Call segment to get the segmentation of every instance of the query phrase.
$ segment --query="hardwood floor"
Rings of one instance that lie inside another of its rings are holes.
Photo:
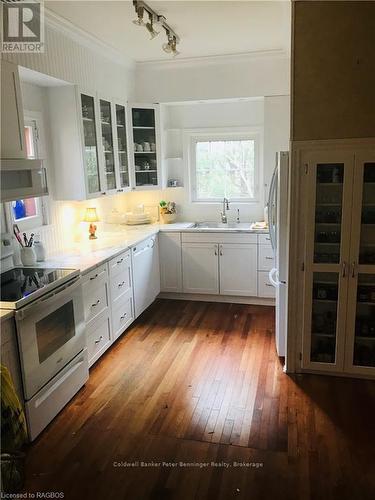
[[[63,491],[65,499],[93,500],[100,499],[267,499],[374,499],[375,489],[375,383],[368,381],[307,375],[292,378],[284,374],[274,346],[274,317],[272,307],[159,300],[135,322],[126,335],[117,342],[92,369],[88,383],[29,449],[26,464],[26,491]],[[125,462],[139,462],[138,466],[126,466]],[[141,466],[141,462],[153,462],[157,465]],[[235,466],[234,461],[251,465]]]

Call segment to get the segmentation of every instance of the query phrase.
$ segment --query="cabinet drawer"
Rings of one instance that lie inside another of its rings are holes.
[[[88,328],[86,333],[87,337],[87,349],[88,353],[89,365],[90,366],[100,357],[111,344],[109,318],[108,314],[103,314],[99,320],[99,321],[95,323],[92,328]]]
[[[130,250],[127,250],[127,251],[120,254],[109,261],[109,274],[111,278],[125,271],[131,264],[131,257]]]
[[[116,305],[112,312],[112,324],[113,336],[114,340],[118,338],[133,321],[134,319],[134,311],[132,294],[130,293],[124,298],[126,299],[121,299],[120,303]]]
[[[89,293],[84,293],[84,311],[86,326],[89,326],[93,320],[99,316],[104,310],[108,308],[107,284],[107,280],[103,283],[100,283],[98,287],[97,287]]]
[[[258,250],[258,270],[261,271],[267,271],[271,270],[274,266],[274,254],[271,246],[269,245],[259,245]]]
[[[268,234],[258,234],[258,244],[265,245],[270,245],[271,243],[270,235]]]
[[[111,277],[110,282],[110,286],[111,300],[112,304],[125,294],[131,290],[131,277],[130,266],[120,273],[115,275],[116,276]]]
[[[93,292],[94,290],[107,281],[108,277],[107,264],[102,264],[104,265],[99,266],[83,276],[83,292],[84,296],[89,294]]]
[[[269,275],[268,271],[259,271],[258,274],[258,296],[261,297],[270,298],[274,298],[276,290],[275,289],[269,280]]]

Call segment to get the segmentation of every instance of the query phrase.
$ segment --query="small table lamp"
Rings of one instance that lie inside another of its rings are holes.
[[[89,231],[89,238],[90,240],[95,239],[97,239],[96,233],[97,227],[93,222],[95,222],[99,221],[98,214],[97,216],[96,208],[90,207],[91,208],[86,208],[84,219],[85,222],[90,222]]]

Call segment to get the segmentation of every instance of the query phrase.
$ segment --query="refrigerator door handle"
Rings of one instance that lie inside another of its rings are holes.
[[[277,278],[277,282],[274,278],[277,272],[277,268],[274,268],[270,270],[269,275],[269,280],[274,287],[277,288],[279,285],[280,284]]]
[[[269,228],[269,232],[272,250],[275,251],[275,244],[273,228],[273,202],[275,190],[275,182],[276,176],[277,166],[276,166],[272,176],[269,193],[268,204],[268,210]]]

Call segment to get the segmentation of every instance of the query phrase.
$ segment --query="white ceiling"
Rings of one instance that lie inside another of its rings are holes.
[[[279,49],[289,50],[290,40],[290,1],[239,1],[219,0],[203,1],[199,0],[187,1],[152,1],[146,2],[157,12],[165,16],[169,25],[174,29],[181,39],[178,49],[181,53],[180,58],[235,54],[259,51]],[[132,0],[63,0],[46,0],[45,6],[60,16],[136,61],[152,61],[172,58],[164,53],[161,46],[165,41],[164,31],[157,37],[151,41],[145,28],[136,26],[132,22],[136,17]]]

